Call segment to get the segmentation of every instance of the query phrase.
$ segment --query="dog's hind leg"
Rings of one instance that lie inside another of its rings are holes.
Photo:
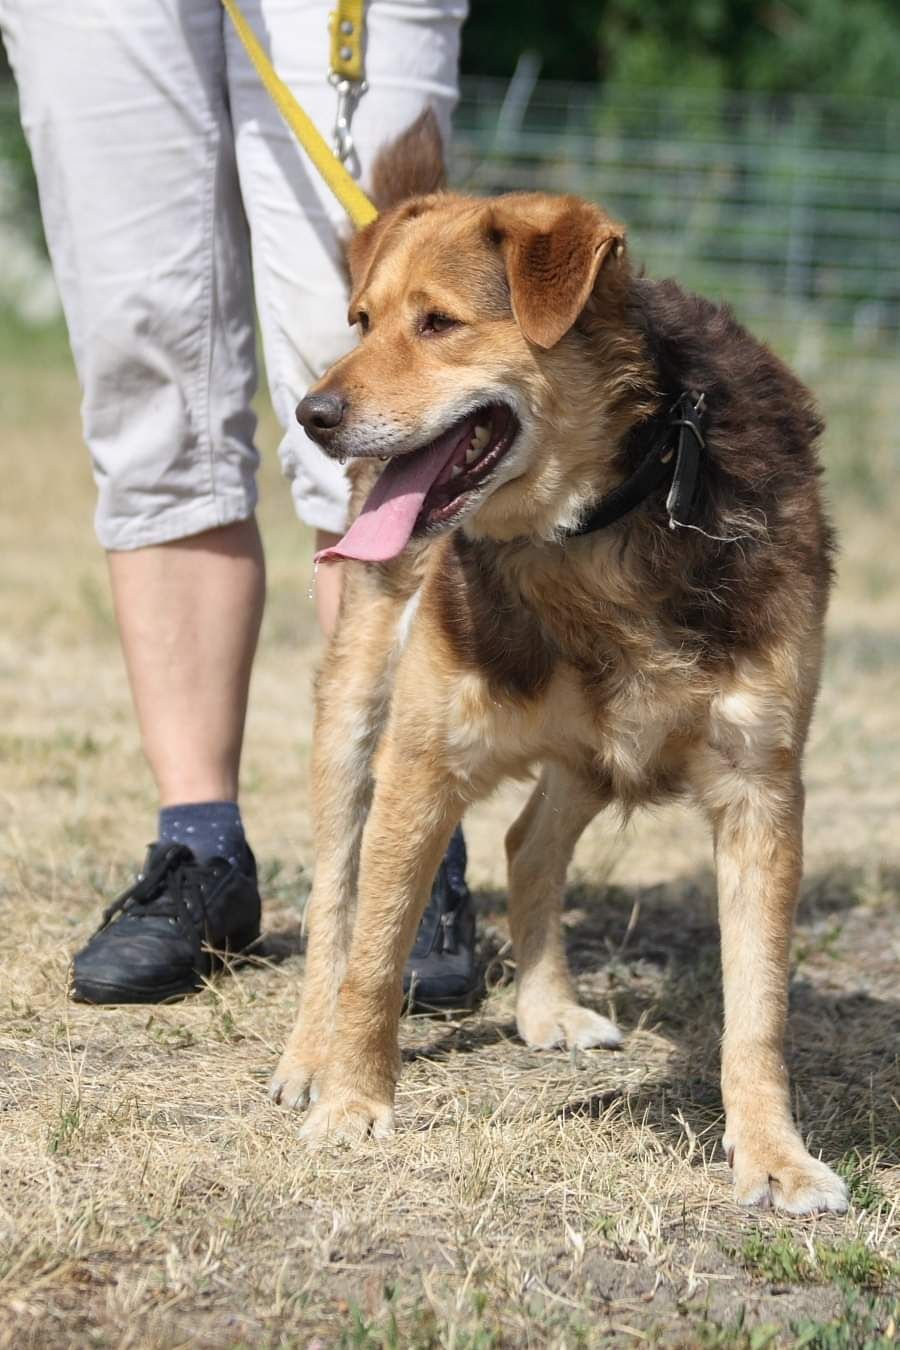
[[[533,1048],[615,1046],[621,1042],[621,1033],[610,1020],[578,1004],[566,957],[560,920],[566,873],[577,839],[610,798],[560,764],[547,764],[526,807],[508,833],[506,843],[509,865],[509,917],[517,969],[517,1026],[522,1039]]]
[[[270,1085],[270,1096],[288,1107],[305,1107],[318,1091],[317,1077],[324,1061],[333,1027],[338,989],[344,977],[353,928],[360,843],[371,796],[371,761],[389,701],[389,668],[402,601],[373,592],[365,595],[363,603],[343,605],[350,622],[343,621],[331,644],[318,682],[313,757],[313,795],[316,855],[314,881],[307,912],[308,945],[299,1014]],[[357,577],[348,578],[348,585],[362,585]]]

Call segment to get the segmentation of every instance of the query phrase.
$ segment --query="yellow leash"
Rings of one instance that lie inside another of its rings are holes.
[[[374,205],[330,148],[309,117],[277,74],[235,0],[222,0],[249,57],[278,110],[305,150],[328,187],[344,208],[357,229],[372,222],[379,215]],[[362,71],[362,13],[364,0],[340,0],[339,10],[332,16],[331,26],[333,70],[342,78],[360,80]],[[345,24],[353,24],[352,31],[346,32]]]

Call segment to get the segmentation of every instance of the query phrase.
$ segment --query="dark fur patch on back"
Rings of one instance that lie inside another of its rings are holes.
[[[750,648],[790,631],[798,616],[822,616],[831,578],[832,533],[822,510],[818,487],[819,468],[815,443],[823,427],[809,392],[777,356],[745,330],[727,309],[685,292],[673,281],[654,282],[640,279],[633,286],[626,318],[641,331],[657,377],[662,411],[685,389],[707,394],[706,450],[693,523],[705,532],[670,527],[664,510],[665,489],[627,520],[627,528],[648,572],[649,591],[666,594],[660,616],[673,628],[693,634],[711,655],[725,656],[735,647]],[[637,427],[620,454],[623,475],[636,467],[654,434],[652,426]]]

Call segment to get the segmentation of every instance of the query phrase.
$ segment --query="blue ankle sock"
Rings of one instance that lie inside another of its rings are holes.
[[[230,801],[213,801],[165,807],[159,811],[159,841],[167,843],[180,843],[191,849],[199,863],[205,862],[214,857],[223,857],[233,865],[244,866],[247,860],[247,846],[238,803]]]

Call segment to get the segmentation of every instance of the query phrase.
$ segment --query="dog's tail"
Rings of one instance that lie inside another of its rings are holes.
[[[430,194],[444,188],[446,180],[443,142],[436,114],[428,107],[398,138],[380,150],[373,165],[370,196],[380,211],[384,211],[411,198]]]

